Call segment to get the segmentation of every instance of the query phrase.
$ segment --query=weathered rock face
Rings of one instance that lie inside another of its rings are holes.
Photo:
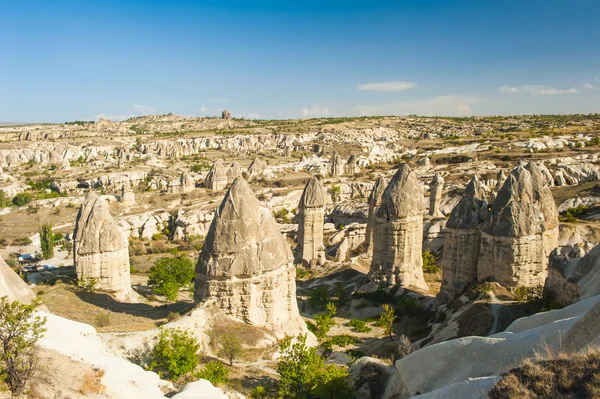
[[[429,212],[429,216],[434,217],[444,217],[440,209],[443,187],[445,182],[443,178],[440,174],[436,174],[430,184]]]
[[[442,267],[442,286],[437,298],[438,302],[445,303],[453,299],[455,295],[461,292],[467,284],[477,280],[477,271],[480,248],[481,229],[487,216],[487,202],[483,185],[475,174],[467,186],[465,194],[450,214],[444,234],[444,247]]]
[[[345,169],[345,165],[339,153],[335,152],[330,160],[330,165],[329,173],[333,176],[342,176],[344,173]]]
[[[280,234],[270,211],[259,208],[259,202],[245,180],[240,177],[235,180],[225,196],[212,222],[196,267],[195,300],[200,301],[213,299],[223,312],[251,324],[273,328],[278,335],[286,333],[295,335],[306,330],[306,326],[299,314],[296,299],[295,270],[293,263],[293,257],[284,237]]]
[[[387,186],[382,196],[382,202],[375,215],[374,234],[374,251],[369,276],[372,281],[390,286],[398,284],[403,287],[410,287],[422,290],[429,290],[423,278],[422,260],[423,216],[425,210],[423,193],[423,189],[415,174],[407,164],[402,164]]]
[[[326,192],[320,180],[316,177],[312,177],[307,184],[299,202],[297,247],[299,261],[305,266],[312,267],[312,266],[321,265],[325,262],[325,256],[323,240],[324,210]]]
[[[135,203],[135,196],[130,184],[128,183],[124,183],[121,189],[121,192],[120,201],[123,206],[133,206]]]
[[[512,171],[492,204],[490,220],[483,228],[478,266],[478,280],[490,278],[505,286],[512,287],[520,285],[531,286],[542,285],[546,279],[549,250],[557,241],[558,233],[556,227],[558,223],[556,208],[548,188],[544,186],[542,174],[531,164],[526,167],[519,166]]]
[[[375,219],[375,213],[381,204],[383,193],[388,183],[387,179],[381,175],[375,182],[368,199],[368,212],[365,244],[367,248],[367,255],[369,259],[372,259],[374,246],[373,242]]]
[[[226,187],[228,182],[227,177],[227,171],[224,165],[222,160],[218,159],[214,163],[211,169],[207,175],[205,181],[205,187],[215,191],[222,190]]]
[[[69,160],[65,158],[61,163],[59,169],[62,170],[67,171],[71,170],[71,166]]]
[[[506,176],[503,169],[502,169],[498,172],[497,177],[497,182],[494,189],[495,192],[499,192],[506,180]]]
[[[223,112],[222,110],[222,119],[227,120],[231,120],[232,118],[232,116],[228,110],[224,110]]]
[[[134,301],[137,296],[131,287],[130,278],[128,243],[110,214],[106,201],[98,197],[91,189],[86,196],[77,216],[74,234],[74,244],[73,251],[76,270],[78,280],[97,279],[97,288],[112,292],[120,301]]]

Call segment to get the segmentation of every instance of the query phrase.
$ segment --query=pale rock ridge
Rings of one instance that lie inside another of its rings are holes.
[[[506,176],[503,169],[499,169],[501,170],[498,172],[496,180],[497,182],[494,189],[495,192],[499,192],[503,185],[506,180]]]
[[[387,179],[383,176],[379,176],[375,182],[368,198],[368,210],[366,231],[365,244],[367,248],[367,255],[368,259],[372,259],[374,246],[373,241],[374,236],[375,214],[380,205],[381,205],[383,194],[388,183]]]
[[[447,222],[444,234],[444,251],[442,265],[442,286],[437,298],[438,302],[445,303],[451,300],[465,288],[467,284],[477,280],[477,268],[480,251],[480,245],[481,229],[486,219],[488,205],[484,186],[475,174],[466,187],[465,194],[451,212]]]
[[[288,333],[294,335],[306,331],[306,326],[299,314],[296,298],[295,269],[292,254],[283,236],[279,232],[271,212],[260,208],[258,201],[248,184],[243,178],[238,177],[233,183],[226,194],[212,222],[196,267],[195,297],[197,301],[213,300],[223,312],[250,324],[272,328],[278,336]]]
[[[205,180],[205,187],[211,190],[217,191],[222,190],[226,187],[228,182],[227,175],[227,171],[221,159],[217,159],[214,163],[211,169],[208,173]]]
[[[78,213],[73,235],[74,239],[73,255],[78,280],[85,281],[92,278],[97,280],[97,288],[112,292],[121,301],[135,301],[138,295],[131,289],[128,243],[110,214],[106,201],[90,190],[87,194]]]
[[[422,187],[415,174],[407,164],[401,164],[398,170],[388,184],[382,196],[382,202],[375,215],[374,234],[374,250],[369,277],[372,281],[390,286],[398,284],[402,287],[410,287],[422,290],[429,290],[423,278],[422,259],[423,218],[425,207]]]
[[[167,189],[168,193],[175,193],[186,194],[192,192],[195,188],[195,182],[191,175],[187,172],[183,172],[180,177],[169,182]]]
[[[440,209],[441,201],[442,197],[443,187],[445,182],[442,176],[438,172],[434,177],[430,183],[429,213],[429,216],[434,217],[444,217]]]
[[[318,178],[313,176],[306,185],[299,203],[298,224],[298,233],[297,237],[298,247],[297,251],[301,262],[304,266],[311,267],[324,264],[325,260],[325,254],[323,240],[323,229],[325,212],[324,208],[326,200],[325,199],[326,192],[321,182]]]

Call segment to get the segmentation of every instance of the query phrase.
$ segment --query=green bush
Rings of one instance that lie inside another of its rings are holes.
[[[329,350],[333,350],[333,347],[336,346],[344,348],[350,345],[354,345],[357,341],[352,337],[348,335],[337,335],[339,336],[334,336],[329,340],[322,345]]]
[[[154,289],[155,293],[165,296],[169,301],[176,301],[180,289],[190,287],[195,276],[195,269],[191,260],[185,256],[171,257],[158,259],[150,269],[148,284]]]
[[[325,285],[316,288],[310,291],[308,301],[309,305],[314,308],[325,309],[325,307],[329,301],[330,296],[328,287]]]
[[[348,325],[353,328],[354,331],[357,332],[363,333],[367,333],[371,332],[372,328],[368,326],[366,322],[358,319],[351,319]]]
[[[589,206],[583,205],[579,205],[579,206],[572,208],[568,208],[565,212],[564,216],[562,216],[558,219],[563,222],[576,222],[580,217],[581,216],[589,211]]]
[[[397,303],[396,310],[399,314],[408,315],[418,315],[424,311],[424,305],[415,298],[407,295],[404,295],[399,298]]]
[[[542,299],[543,297],[543,287],[541,286],[533,287],[519,286],[514,290],[514,294],[518,302],[529,302]]]
[[[321,314],[316,314],[314,315],[316,331],[315,334],[319,341],[323,341],[326,337],[332,327],[336,325],[336,323],[333,318],[337,312],[337,310],[334,304],[330,302],[327,305],[327,311]]]
[[[163,378],[172,379],[176,379],[182,375],[192,371],[196,368],[199,362],[198,358],[196,354],[200,348],[200,345],[196,339],[189,331],[179,329],[161,329],[159,336],[159,341],[154,347],[150,353],[149,358],[149,369],[156,372]]]
[[[10,204],[10,203],[6,197],[4,191],[0,190],[0,208],[5,208],[11,205]]]
[[[21,207],[29,203],[33,199],[31,195],[31,194],[24,192],[16,195],[15,196],[12,200],[12,202],[15,206],[20,207]]]
[[[277,365],[277,371],[280,376],[278,384],[278,392],[280,397],[286,399],[304,398],[309,399],[328,399],[332,398],[343,399],[349,399],[354,397],[354,392],[348,381],[348,373],[346,368],[333,365],[325,365],[325,361],[314,348],[306,347],[306,335],[302,335],[297,338],[296,342],[292,343],[292,337],[286,337],[280,344],[280,350],[281,356]]]
[[[0,376],[14,397],[19,397],[26,387],[28,382],[36,371],[38,362],[38,350],[37,343],[43,336],[46,330],[45,325],[46,319],[36,315],[36,308],[41,302],[37,298],[29,306],[18,301],[9,302],[8,298],[5,296],[0,299]]]
[[[200,379],[204,379],[210,381],[214,385],[221,384],[225,384],[227,381],[229,373],[229,369],[224,365],[220,362],[216,361],[211,361],[204,365],[204,367],[195,376]]]
[[[429,250],[425,250],[422,255],[423,261],[423,271],[426,273],[437,273],[440,269],[438,265],[437,264],[436,259],[432,252]]]
[[[54,257],[54,250],[55,236],[53,232],[51,224],[43,224],[40,229],[39,233],[42,255],[44,259],[50,259]]]
[[[311,271],[308,270],[302,267],[296,267],[296,277],[299,279],[303,279],[311,275]]]

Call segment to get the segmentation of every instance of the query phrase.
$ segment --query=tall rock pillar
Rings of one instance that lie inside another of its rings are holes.
[[[312,177],[306,186],[300,200],[298,217],[299,221],[297,240],[298,244],[298,252],[302,265],[311,267],[317,265],[322,265],[325,261],[323,238],[324,212],[325,200],[325,190],[320,180],[316,177]]]

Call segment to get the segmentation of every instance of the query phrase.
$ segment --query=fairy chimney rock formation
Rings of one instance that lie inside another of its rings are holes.
[[[232,117],[229,111],[228,110],[224,110],[223,112],[222,110],[222,119],[227,120],[231,120],[232,118]]]
[[[331,176],[341,176],[344,174],[345,166],[343,161],[341,157],[338,152],[335,152],[330,160],[330,166],[329,164],[330,169],[329,171]]]
[[[324,264],[325,258],[323,239],[324,213],[325,199],[325,190],[320,180],[316,177],[312,177],[306,186],[300,199],[298,218],[299,222],[297,239],[299,260],[305,266],[311,267]]]
[[[287,334],[295,335],[306,331],[306,326],[299,314],[296,298],[295,270],[292,253],[283,236],[278,230],[271,211],[259,208],[259,202],[244,178],[238,177],[230,187],[215,215],[210,227],[196,267],[195,301],[213,300],[224,313],[256,326],[263,326],[274,329],[275,333],[280,336]]]
[[[240,166],[238,162],[233,162],[230,166],[226,173],[228,182],[232,182],[234,180],[242,174]]]
[[[71,166],[69,161],[66,157],[62,162],[59,168],[60,170],[69,171],[71,170]]]
[[[352,175],[360,172],[360,168],[356,157],[353,153],[348,159],[346,165],[345,164],[346,171],[347,173]]]
[[[267,166],[266,162],[257,157],[256,156],[248,168],[248,175],[250,179],[254,179],[258,177],[262,176]]]
[[[129,182],[127,182],[122,185],[121,192],[120,201],[123,206],[131,206],[135,204],[135,196],[133,191]]]
[[[134,302],[138,295],[131,289],[128,243],[110,214],[106,201],[90,190],[84,200],[77,216],[75,228],[73,235],[74,239],[73,254],[77,277],[78,281],[87,281],[91,279],[97,280],[97,288],[111,292],[121,301]]]
[[[207,175],[205,181],[205,187],[215,191],[222,190],[226,187],[228,182],[227,177],[227,170],[226,170],[222,160],[218,159],[214,163],[211,169]]]
[[[442,286],[436,300],[441,303],[446,303],[462,292],[469,282],[477,281],[478,275],[477,270],[480,251],[480,245],[481,229],[486,220],[488,204],[484,187],[476,174],[468,184],[464,195],[452,211],[446,223],[446,229],[444,233],[444,250],[442,266]]]
[[[369,204],[365,243],[367,250],[367,255],[370,260],[372,258],[374,245],[373,242],[375,218],[375,213],[381,204],[383,193],[388,183],[386,177],[381,176],[376,179],[368,199],[368,206]]]
[[[436,174],[432,180],[430,184],[429,212],[429,216],[434,217],[444,217],[440,209],[443,187],[445,182],[443,178],[440,174]]]
[[[544,184],[541,172],[535,164],[531,163],[524,167],[519,165],[510,173],[492,205],[489,222],[485,225],[482,232],[478,268],[478,280],[490,278],[507,287],[543,285],[547,275],[548,257],[551,251],[557,245],[558,233],[558,215],[551,192]]]
[[[398,285],[415,289],[428,291],[428,287],[424,280],[422,265],[423,216],[425,211],[423,189],[415,174],[407,164],[402,164],[387,186],[382,196],[382,202],[375,214],[374,233],[374,244],[373,257],[369,274],[371,281],[389,286]]]

